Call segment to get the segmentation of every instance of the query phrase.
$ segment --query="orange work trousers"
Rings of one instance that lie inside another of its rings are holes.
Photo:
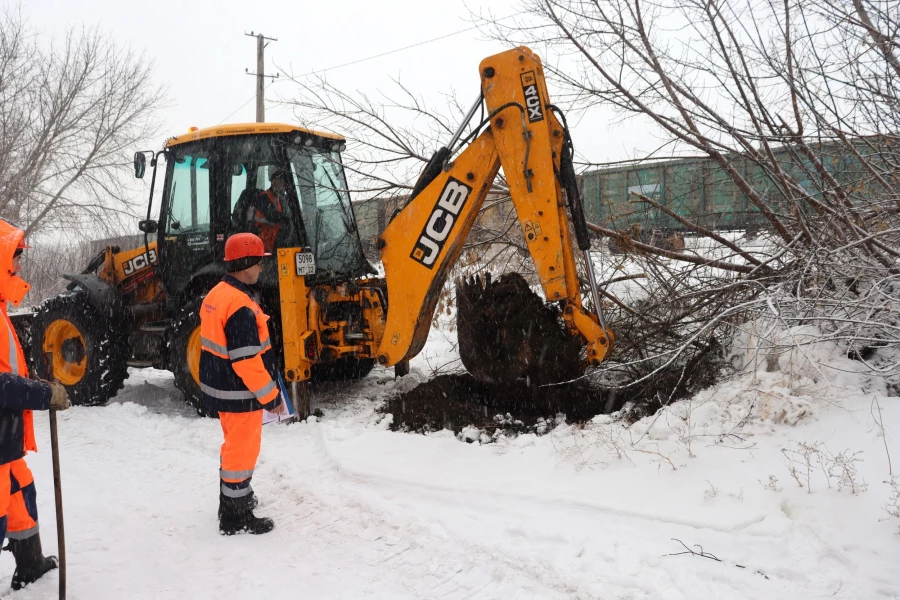
[[[220,454],[220,493],[231,498],[241,498],[252,494],[250,483],[260,450],[263,410],[249,412],[235,413],[219,412],[220,422],[224,436]]]
[[[5,537],[12,539],[25,539],[38,533],[36,494],[33,476],[23,457],[12,462],[0,465],[0,532],[0,542]]]

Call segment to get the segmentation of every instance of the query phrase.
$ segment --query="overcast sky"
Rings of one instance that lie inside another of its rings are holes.
[[[166,136],[181,133],[191,126],[208,127],[228,118],[230,122],[255,121],[254,101],[228,116],[254,96],[254,78],[244,73],[245,68],[256,71],[256,40],[243,34],[257,31],[278,39],[266,48],[266,70],[275,73],[277,64],[298,74],[322,69],[372,56],[471,27],[469,11],[461,1],[421,2],[388,0],[379,2],[341,0],[310,2],[291,0],[199,0],[190,2],[166,0],[154,3],[119,0],[24,0],[23,10],[33,25],[48,35],[60,35],[68,27],[81,24],[98,24],[117,38],[147,52],[156,62],[158,82],[168,85],[175,105],[166,110]],[[477,67],[481,58],[504,48],[493,42],[479,41],[480,34],[474,30],[411,49],[327,72],[329,80],[350,88],[369,91],[390,88],[390,77],[397,77],[426,94],[471,88],[473,98],[479,86]],[[482,3],[501,16],[514,12],[514,0],[494,0]],[[267,96],[290,95],[292,82],[278,82],[267,90]],[[267,121],[291,119],[286,110],[269,107]],[[480,10],[478,1],[469,3],[472,10]]]
[[[253,31],[278,39],[266,48],[266,71],[274,74],[280,68],[300,74],[321,70],[395,50],[473,27],[471,12],[490,12],[500,19],[517,13],[519,0],[416,0],[347,1],[303,2],[294,0],[197,0],[190,2],[168,0],[150,3],[121,0],[21,0],[25,16],[45,37],[62,36],[68,26],[97,25],[137,50],[144,50],[156,63],[156,81],[168,87],[173,104],[165,110],[161,137],[150,144],[157,149],[164,138],[187,131],[189,126],[206,127],[225,122],[255,121],[254,80],[244,69],[256,70],[255,39],[244,35]],[[454,90],[465,104],[478,95],[479,87],[477,68],[481,58],[506,49],[474,29],[409,49],[326,72],[329,81],[346,89],[376,94],[378,90],[392,90],[391,78],[397,78],[428,101],[440,104],[440,95]],[[578,124],[573,136],[580,154],[595,162],[625,159],[655,146],[652,139],[621,127],[610,127],[613,115],[600,109]],[[293,83],[282,80],[267,89],[267,98],[291,97]],[[267,106],[266,121],[293,121],[290,110],[279,106]]]

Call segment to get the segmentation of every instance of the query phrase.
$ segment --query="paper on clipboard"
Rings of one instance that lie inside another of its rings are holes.
[[[294,408],[291,402],[282,378],[279,373],[277,381],[283,403],[287,410],[281,413],[274,413],[267,410],[263,410],[263,419],[262,424],[265,425],[272,423],[285,421],[293,418],[295,414]]]

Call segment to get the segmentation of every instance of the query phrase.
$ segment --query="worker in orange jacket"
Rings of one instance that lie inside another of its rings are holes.
[[[27,247],[24,243],[24,232],[8,222],[0,218],[0,314],[6,330],[0,330],[0,431],[0,543],[4,537],[9,539],[8,547],[17,562],[10,587],[17,590],[37,580],[50,570],[57,568],[58,562],[55,556],[44,557],[39,532],[34,478],[24,459],[26,452],[37,450],[33,426],[33,411],[51,409],[64,410],[70,406],[65,389],[61,384],[30,380],[24,355],[17,336],[7,312],[7,301],[18,306],[30,287],[18,274],[20,255]]]
[[[270,175],[270,187],[257,195],[248,215],[248,220],[251,232],[259,236],[267,252],[272,252],[275,248],[276,241],[281,225],[289,223],[288,215],[284,213],[282,199],[285,190],[291,179],[289,170],[278,168],[272,171]]]
[[[224,436],[220,457],[219,529],[221,534],[230,535],[244,531],[254,534],[265,534],[275,526],[271,519],[257,517],[252,513],[258,502],[250,484],[260,450],[263,409],[276,412],[284,410],[277,378],[277,369],[266,322],[269,318],[260,308],[253,289],[262,269],[261,259],[268,255],[261,239],[252,233],[239,233],[230,237],[225,243],[225,259],[229,274],[206,295],[200,312],[202,351],[200,365],[200,380],[204,401],[210,409],[218,411]]]

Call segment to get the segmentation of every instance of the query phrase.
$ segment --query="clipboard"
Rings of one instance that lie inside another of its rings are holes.
[[[276,382],[278,385],[283,403],[287,407],[287,411],[282,414],[276,414],[264,409],[263,412],[263,419],[262,424],[267,425],[272,423],[283,422],[293,419],[295,416],[295,411],[281,374],[279,372]]]

